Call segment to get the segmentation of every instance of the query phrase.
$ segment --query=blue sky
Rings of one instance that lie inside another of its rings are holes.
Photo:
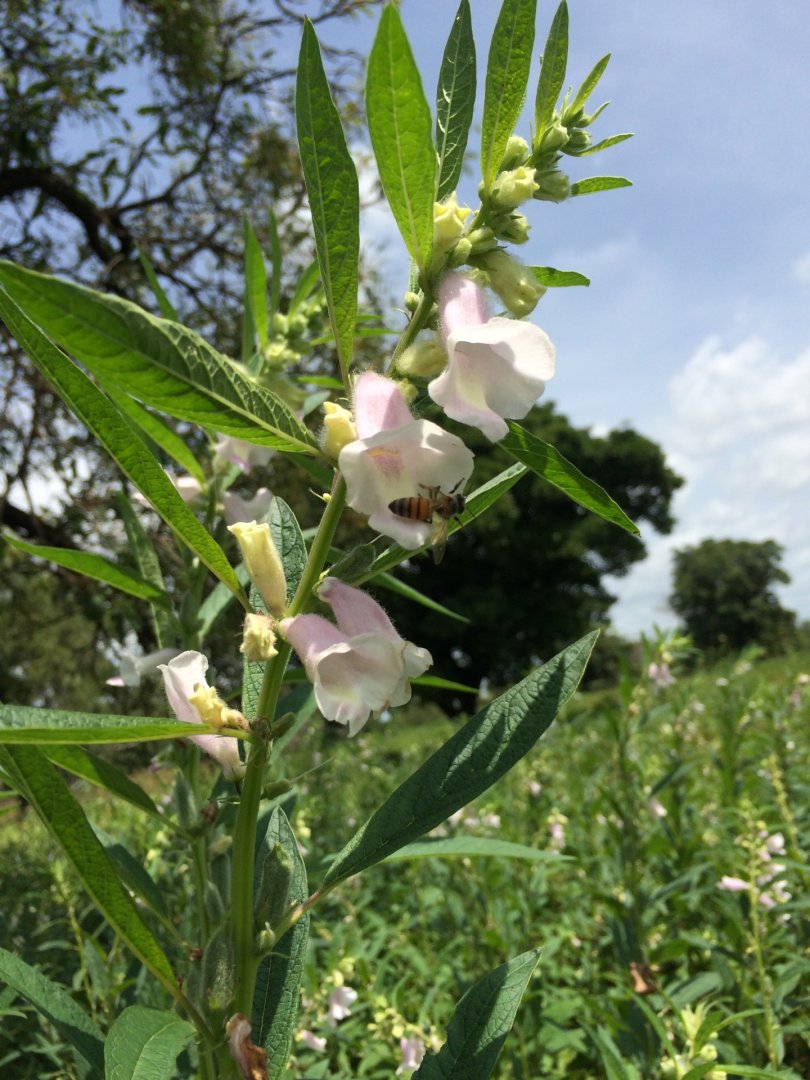
[[[626,175],[636,185],[630,189],[528,208],[534,236],[521,252],[527,262],[579,270],[592,279],[591,288],[548,291],[532,318],[548,331],[558,348],[557,374],[546,392],[575,423],[599,431],[626,424],[658,441],[687,483],[675,499],[676,531],[668,538],[645,535],[651,556],[626,579],[610,583],[621,598],[613,613],[617,629],[628,634],[675,621],[666,608],[672,550],[707,536],[778,540],[786,549],[784,564],[794,581],[779,592],[784,603],[810,619],[810,155],[806,136],[810,102],[810,21],[805,1],[683,0],[677,2],[570,0],[571,44],[568,78],[577,85],[599,57],[609,50],[613,58],[592,102],[612,101],[593,131],[600,136],[633,130],[635,139],[571,166],[572,178],[599,173]],[[432,102],[445,38],[457,7],[455,0],[402,0],[401,13]],[[367,243],[375,243],[394,290],[401,291],[405,262],[386,208],[376,208],[366,222]],[[500,5],[487,0],[471,0],[479,63],[479,112],[489,38]],[[377,18],[358,18],[342,37],[367,54]],[[556,4],[539,3],[535,54],[539,54]],[[460,188],[459,201],[474,202],[476,181],[468,179]],[[540,68],[535,62],[530,97]]]

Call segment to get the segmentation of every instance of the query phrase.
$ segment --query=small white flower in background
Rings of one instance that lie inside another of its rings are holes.
[[[716,687],[726,687],[730,684],[728,678],[724,677],[718,677],[715,682]]]
[[[317,704],[322,714],[329,720],[349,726],[349,735],[355,735],[364,725],[372,712],[379,712],[386,707],[404,704],[412,697],[409,679],[421,675],[432,663],[432,658],[426,650],[406,641],[399,635],[383,609],[373,598],[333,577],[327,577],[317,589],[317,595],[331,606],[337,621],[337,626],[319,615],[307,614],[281,620],[279,627],[298,654],[313,685]]]
[[[481,816],[478,822],[484,827],[497,830],[501,828],[501,816],[495,813],[489,813]]]
[[[550,840],[550,846],[553,850],[560,851],[565,847],[566,841],[566,831],[565,827],[568,821],[567,817],[557,812],[553,812],[548,819],[548,824]]]
[[[226,522],[230,525],[240,522],[257,521],[263,521],[269,511],[273,496],[269,489],[261,486],[255,493],[251,499],[245,499],[230,491],[224,492],[222,497],[223,507],[223,514]]]
[[[370,527],[390,537],[407,549],[415,549],[429,542],[433,533],[433,524],[394,514],[388,507],[397,499],[424,496],[428,489],[435,488],[444,493],[462,492],[473,470],[473,454],[460,439],[427,420],[415,420],[396,382],[372,372],[364,372],[357,380],[354,391],[354,416],[358,438],[344,446],[339,455],[339,467],[346,480],[348,506],[368,518]]]
[[[701,702],[697,700],[690,703],[690,707],[693,712],[698,715],[701,715],[705,713],[705,705]]]
[[[342,984],[330,994],[329,999],[327,1021],[331,1027],[336,1027],[340,1021],[348,1017],[351,1013],[351,1007],[357,999],[358,993],[353,989]]]
[[[656,817],[660,819],[666,817],[668,813],[667,809],[663,806],[659,800],[653,796],[649,800],[648,805],[650,812]]]
[[[400,1037],[400,1049],[402,1057],[401,1063],[396,1071],[396,1075],[402,1075],[415,1071],[420,1065],[424,1057],[426,1049],[425,1044],[422,1039],[415,1035]]]
[[[717,887],[722,890],[732,892],[739,892],[748,891],[750,887],[748,882],[736,877],[724,875],[717,884]]]
[[[530,795],[534,798],[538,798],[542,791],[542,787],[541,783],[534,779],[530,779],[527,785]]]
[[[106,685],[135,687],[139,686],[144,676],[157,672],[160,665],[167,662],[178,655],[180,651],[176,648],[162,649],[151,653],[145,654],[134,635],[127,635],[125,646],[119,653],[117,659],[119,674],[106,680]]]
[[[321,1054],[325,1051],[327,1043],[326,1039],[318,1036],[308,1030],[301,1030],[298,1034],[298,1039],[306,1046],[310,1049]]]
[[[670,669],[669,663],[663,662],[660,664],[653,662],[648,665],[647,674],[649,679],[657,689],[662,689],[674,684],[676,680]]]
[[[214,447],[214,467],[220,469],[228,464],[237,466],[243,473],[249,474],[253,467],[266,465],[275,453],[274,449],[255,445],[245,440],[229,436],[222,436]]]
[[[203,490],[199,481],[194,477],[189,475],[177,476],[168,470],[163,470],[185,503],[193,504],[201,500]],[[133,494],[133,501],[145,507],[152,509],[152,503],[139,490]]]
[[[555,371],[555,349],[545,332],[531,323],[500,317],[488,318],[485,294],[471,279],[456,273],[448,273],[443,279],[439,289],[439,303],[442,334],[449,357],[446,369],[428,384],[428,394],[451,418],[479,429],[491,442],[504,438],[508,431],[505,418],[520,419],[527,415]]]
[[[199,724],[203,721],[198,711],[189,700],[199,689],[210,690],[205,676],[208,668],[208,660],[203,654],[195,651],[185,651],[165,665],[158,665],[163,675],[164,685],[169,703],[177,719],[185,723]],[[193,742],[220,763],[227,779],[237,779],[244,775],[245,767],[240,759],[237,738],[212,734],[192,736]]]

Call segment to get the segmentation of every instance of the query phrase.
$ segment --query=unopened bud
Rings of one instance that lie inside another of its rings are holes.
[[[262,798],[270,800],[278,798],[288,793],[293,787],[291,781],[285,779],[272,782],[265,785],[262,791]]]
[[[587,131],[579,129],[575,129],[570,132],[568,141],[564,148],[565,154],[574,155],[580,154],[590,146],[591,142],[591,136]]]
[[[465,222],[471,213],[470,207],[458,207],[455,191],[445,201],[434,203],[434,248],[439,251],[446,252],[453,248],[465,231]]]
[[[472,244],[468,237],[461,237],[455,246],[447,256],[446,265],[451,268],[460,266],[466,263],[472,251]]]
[[[502,248],[482,257],[479,264],[487,273],[490,286],[503,302],[511,313],[519,318],[523,317],[531,313],[546,290],[528,269],[509,255]]]
[[[284,714],[272,723],[272,736],[274,739],[283,736],[293,725],[296,719],[297,714],[293,712],[289,712]]]
[[[341,450],[347,445],[357,440],[357,434],[351,411],[334,402],[325,402],[323,408],[325,415],[323,431],[321,437],[321,446],[326,456],[336,460]]]
[[[402,396],[406,403],[411,404],[417,397],[419,393],[418,387],[407,379],[395,380],[397,386]]]
[[[199,683],[187,700],[196,709],[204,723],[217,728],[228,727],[248,730],[247,720],[240,711],[229,707],[214,688]]]
[[[261,613],[250,613],[245,617],[243,636],[240,652],[251,662],[264,662],[277,655],[274,621],[271,616]]]
[[[513,169],[524,164],[529,156],[529,146],[525,139],[516,135],[511,135],[508,141],[500,167],[500,171],[505,171]]]
[[[258,935],[256,941],[256,945],[257,951],[261,954],[269,953],[274,948],[276,941],[276,935],[269,927],[265,927]]]
[[[411,291],[405,293],[403,302],[406,309],[411,312],[415,311],[418,307],[420,302],[420,298],[418,294]]]
[[[286,607],[286,582],[283,566],[267,523],[258,524],[256,521],[235,523],[227,528],[234,535],[240,547],[249,577],[261,596],[268,610],[275,615],[282,615]]]
[[[557,169],[553,169],[538,175],[539,186],[534,195],[535,199],[547,201],[562,202],[570,195],[570,185],[568,177]]]
[[[514,209],[531,198],[539,186],[535,179],[535,169],[527,166],[523,166],[499,174],[492,189],[490,196],[492,202],[496,207],[506,210]]]
[[[569,139],[569,133],[567,128],[556,118],[549,127],[544,131],[537,150],[538,153],[544,153],[561,150],[565,147]]]
[[[427,340],[417,342],[407,348],[397,360],[397,370],[405,375],[421,378],[431,378],[443,371],[447,364],[448,358],[447,354],[435,340]]]
[[[521,213],[515,212],[507,216],[504,216],[492,222],[493,230],[498,239],[513,243],[525,243],[529,237],[530,224],[525,215]]]
[[[492,230],[485,226],[474,230],[469,234],[468,239],[471,245],[471,256],[482,254],[497,247],[497,241]]]

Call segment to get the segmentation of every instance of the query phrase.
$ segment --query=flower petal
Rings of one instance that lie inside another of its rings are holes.
[[[413,418],[398,386],[394,381],[372,372],[364,372],[357,379],[354,389],[354,417],[358,438],[364,439],[382,431],[401,427],[410,422]]]

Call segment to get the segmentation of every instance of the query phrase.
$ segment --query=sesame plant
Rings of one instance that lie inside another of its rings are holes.
[[[536,0],[504,0],[490,45],[481,126],[479,206],[460,206],[456,197],[476,96],[476,61],[468,1],[463,0],[448,34],[433,117],[395,5],[384,8],[368,62],[366,96],[368,131],[382,186],[411,262],[403,326],[375,366],[358,369],[354,344],[369,332],[368,313],[359,311],[359,201],[357,172],[326,80],[314,28],[304,22],[294,105],[317,259],[282,303],[283,256],[274,244],[270,279],[254,233],[246,223],[243,353],[234,361],[181,323],[144,257],[162,317],[121,299],[6,263],[0,263],[0,315],[29,359],[114,460],[124,478],[118,508],[132,561],[127,567],[95,552],[38,547],[9,534],[11,545],[113,586],[150,606],[158,652],[124,657],[122,682],[160,670],[173,718],[89,714],[5,704],[0,711],[0,765],[4,782],[31,804],[63,851],[115,938],[131,955],[131,996],[117,1017],[89,1015],[69,991],[10,953],[0,953],[0,977],[37,1008],[75,1052],[75,1075],[118,1077],[282,1077],[296,1033],[309,1027],[299,999],[310,921],[330,894],[395,854],[403,858],[427,834],[487,790],[533,748],[580,681],[596,636],[588,633],[485,706],[386,796],[323,867],[307,868],[287,814],[293,782],[283,773],[283,756],[322,718],[353,736],[373,717],[406,704],[419,680],[442,684],[427,650],[402,638],[365,584],[400,588],[395,569],[407,558],[440,558],[455,529],[469,528],[531,469],[586,509],[633,533],[636,527],[605,492],[521,424],[554,372],[555,347],[529,317],[547,288],[588,283],[580,274],[521,264],[511,250],[529,237],[529,207],[628,185],[609,175],[570,180],[562,165],[628,138],[620,134],[592,144],[589,128],[602,110],[585,111],[609,58],[600,60],[577,91],[565,91],[569,15],[562,2],[545,43],[528,138],[518,134],[534,50]],[[442,1046],[423,1060],[412,1046],[402,1067],[424,1080],[452,1076],[473,1080],[490,1076],[538,957],[535,948],[483,972],[458,1003]],[[184,851],[193,870],[175,898],[164,898],[138,860],[90,822],[63,773],[78,775],[141,810]],[[88,746],[166,740],[177,771],[172,804],[160,807],[122,771]],[[283,458],[304,472],[321,509],[318,526],[305,532],[278,491],[233,492],[252,468],[268,476]],[[243,681],[236,701],[217,677],[225,658],[205,652],[211,629],[233,601],[244,608]],[[500,443],[513,464],[476,487],[474,455],[443,419]],[[165,577],[148,531],[152,511],[163,519],[178,547],[184,573]],[[340,550],[336,535],[347,508],[368,524],[364,541]],[[317,370],[324,342],[312,334],[323,311],[340,379]],[[206,435],[211,452],[199,459],[182,438],[194,425]],[[344,987],[331,1004],[335,1024],[346,1015],[356,991]],[[414,603],[442,604],[407,587]]]

